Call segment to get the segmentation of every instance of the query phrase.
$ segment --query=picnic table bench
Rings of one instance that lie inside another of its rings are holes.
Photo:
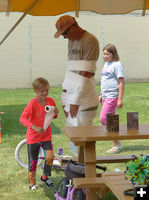
[[[96,156],[96,162],[97,164],[112,163],[125,163],[129,161],[130,160],[132,160],[133,156],[139,157],[138,156],[140,155],[138,154],[130,154],[126,155],[116,155],[100,156]],[[77,161],[77,157],[63,157],[65,158],[61,158],[60,161],[62,165],[66,165],[66,161],[67,162],[72,159],[73,161]],[[149,156],[148,153],[147,155]]]
[[[133,188],[132,184],[128,182],[125,178],[125,174],[122,172],[116,172],[114,173],[106,172],[102,174],[102,179],[103,181],[112,192],[118,199],[119,200],[134,200],[134,197],[132,196],[126,196],[124,193],[125,190],[129,189],[133,189]]]

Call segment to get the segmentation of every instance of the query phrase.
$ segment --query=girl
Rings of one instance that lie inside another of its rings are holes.
[[[103,105],[100,114],[100,120],[102,124],[102,125],[106,125],[106,114],[109,113],[115,114],[116,107],[117,108],[122,108],[123,104],[124,84],[124,70],[122,65],[120,61],[119,60],[119,56],[117,52],[117,50],[115,46],[111,44],[109,44],[104,47],[103,51],[103,55],[105,63],[101,74],[102,78],[101,79],[101,93],[99,96],[99,103],[103,103]],[[113,143],[113,147],[109,150],[106,152],[111,153],[117,153],[121,151],[122,147],[119,141],[114,139]]]
[[[26,136],[28,149],[29,171],[29,189],[32,190],[36,190],[37,188],[35,175],[36,173],[36,168],[38,159],[38,155],[40,147],[41,145],[46,152],[46,158],[44,167],[43,174],[41,177],[41,181],[48,187],[53,187],[53,183],[52,182],[47,176],[51,176],[51,166],[53,162],[54,156],[52,142],[52,133],[50,124],[51,120],[50,119],[47,126],[47,115],[51,106],[53,107],[53,118],[56,118],[58,114],[58,110],[56,107],[55,101],[52,98],[48,97],[49,89],[50,88],[49,84],[47,80],[43,78],[37,78],[32,84],[34,91],[37,95],[36,97],[31,100],[25,108],[20,118],[20,122],[25,126],[27,127],[27,132]],[[45,120],[46,122],[46,129],[45,126]]]

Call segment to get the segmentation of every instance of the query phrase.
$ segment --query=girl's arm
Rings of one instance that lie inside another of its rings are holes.
[[[124,90],[124,86],[125,82],[123,77],[119,77],[121,78],[118,78],[119,84],[119,93],[117,105],[117,108],[122,108],[123,106],[123,98]]]
[[[99,97],[99,105],[102,104],[102,94],[100,94]]]

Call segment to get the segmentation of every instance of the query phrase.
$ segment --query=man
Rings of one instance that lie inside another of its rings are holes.
[[[63,87],[62,98],[61,96],[64,111],[66,118],[66,122],[67,126],[87,126],[93,124],[93,118],[97,115],[98,101],[98,96],[96,91],[95,82],[94,78],[96,69],[96,63],[99,56],[99,45],[98,41],[95,36],[84,30],[79,26],[74,17],[67,15],[62,16],[57,20],[56,25],[57,32],[55,33],[54,37],[57,38],[62,35],[63,37],[68,39],[68,57],[67,70],[64,81],[62,87]]]

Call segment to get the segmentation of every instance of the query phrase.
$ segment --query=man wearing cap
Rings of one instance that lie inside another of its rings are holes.
[[[64,15],[59,18],[56,23],[56,27],[57,31],[53,37],[57,38],[62,35],[63,37],[68,39],[68,57],[67,70],[64,81],[62,85],[63,89],[61,98],[65,115],[66,117],[66,122],[67,126],[87,126],[93,124],[93,118],[97,115],[98,101],[98,96],[96,91],[95,82],[94,78],[96,69],[96,63],[99,56],[99,45],[98,41],[95,36],[84,30],[79,26],[74,17],[68,15]]]

